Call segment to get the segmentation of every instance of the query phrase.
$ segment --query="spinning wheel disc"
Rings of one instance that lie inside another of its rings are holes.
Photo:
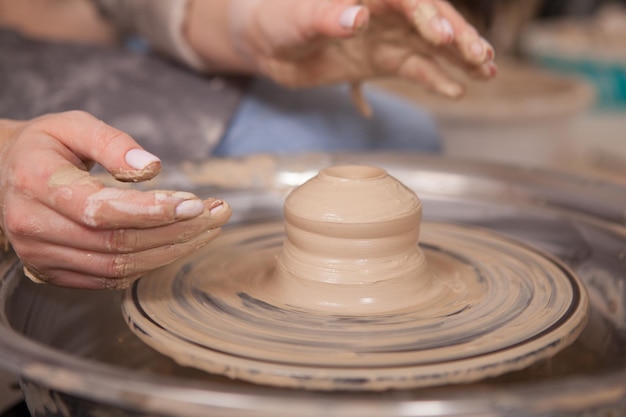
[[[423,223],[420,246],[426,258],[431,285],[418,291],[397,292],[398,306],[368,314],[351,314],[311,307],[306,298],[317,290],[282,293],[275,272],[276,259],[285,237],[282,223],[269,223],[229,230],[190,259],[163,269],[137,282],[127,291],[123,303],[123,312],[131,328],[146,343],[183,364],[256,383],[312,389],[378,390],[466,382],[522,368],[540,359],[552,356],[575,339],[586,323],[588,304],[586,293],[576,276],[557,260],[537,250],[486,231],[445,224]],[[366,292],[376,301],[378,283],[372,282]],[[416,300],[407,306],[405,300]]]

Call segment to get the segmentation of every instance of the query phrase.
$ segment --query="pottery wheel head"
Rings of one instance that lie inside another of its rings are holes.
[[[211,372],[262,384],[322,390],[374,390],[409,388],[471,381],[526,367],[536,361],[553,355],[576,339],[586,323],[588,308],[587,294],[576,276],[558,260],[538,250],[487,231],[455,225],[421,223],[422,206],[418,196],[380,168],[361,166],[330,167],[292,192],[285,202],[285,221],[232,228],[196,254],[137,281],[125,294],[122,309],[131,329],[148,344],[181,363]]]

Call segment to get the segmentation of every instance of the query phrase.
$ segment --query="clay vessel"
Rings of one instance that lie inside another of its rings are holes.
[[[286,237],[282,251],[277,259],[273,291],[269,291],[282,300],[290,300],[293,306],[330,312],[348,312],[352,314],[369,314],[404,308],[414,304],[431,280],[424,254],[418,245],[422,212],[422,205],[416,194],[381,168],[366,166],[347,165],[327,168],[291,193],[286,200],[284,207]]]

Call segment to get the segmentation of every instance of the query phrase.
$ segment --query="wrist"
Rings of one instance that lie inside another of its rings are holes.
[[[252,74],[257,72],[253,61],[241,46],[243,34],[236,22],[240,9],[237,5],[241,1],[235,0],[189,0],[186,18],[183,31],[188,43],[195,52],[205,60],[206,64],[211,70],[247,74]],[[257,3],[252,0],[247,0],[246,3]]]
[[[2,172],[2,168],[8,166],[5,160],[7,152],[8,147],[12,138],[14,137],[16,132],[24,123],[23,121],[19,121],[8,119],[4,119],[0,118],[0,173]]]
[[[2,197],[2,191],[5,187],[4,181],[7,174],[3,168],[9,166],[6,160],[6,156],[8,152],[8,147],[11,139],[17,130],[23,123],[17,121],[6,119],[0,119],[0,250],[5,252],[9,250],[10,244],[8,238],[5,233],[4,216],[4,201]]]

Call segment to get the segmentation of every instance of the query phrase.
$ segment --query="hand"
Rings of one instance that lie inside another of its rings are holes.
[[[206,59],[210,67],[261,73],[286,86],[299,87],[348,81],[355,82],[382,76],[397,76],[419,82],[427,88],[449,97],[460,97],[464,92],[463,86],[449,75],[441,64],[443,59],[473,76],[486,79],[493,77],[496,73],[493,48],[461,16],[448,2],[441,0],[364,0],[361,6],[353,0],[230,0],[229,8],[225,11],[224,0],[206,1],[196,0],[191,3],[187,35],[193,47]],[[224,41],[227,37],[226,29],[212,37],[207,31],[217,30],[219,24],[207,23],[208,16],[221,14],[216,10],[220,4],[230,31],[230,44]],[[228,49],[237,52],[230,55]]]
[[[147,271],[171,262],[206,244],[217,236],[231,213],[227,204],[216,199],[201,200],[191,193],[170,191],[141,192],[136,190],[105,187],[101,181],[89,175],[88,168],[94,161],[99,163],[117,179],[123,181],[143,181],[154,177],[160,171],[160,160],[144,150],[129,136],[82,112],[69,112],[44,116],[25,122],[0,120],[0,224],[24,266],[27,274],[36,281],[43,281],[62,286],[96,289],[124,287]]]

